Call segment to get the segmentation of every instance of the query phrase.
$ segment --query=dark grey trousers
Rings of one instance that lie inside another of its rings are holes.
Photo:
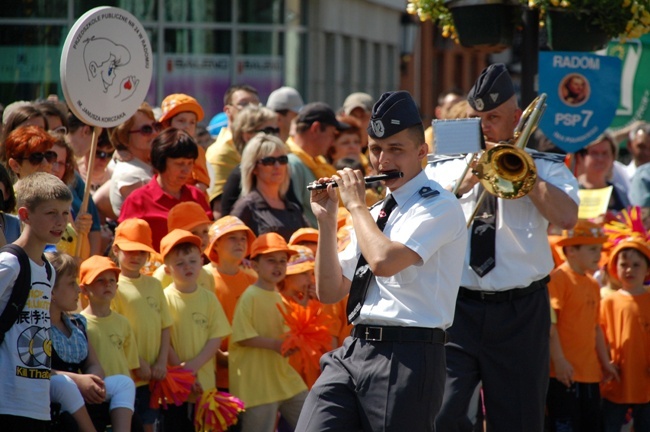
[[[304,405],[295,432],[338,431],[336,432],[357,431],[379,432],[384,431],[430,432],[434,430],[433,422],[441,404],[445,378],[445,361],[444,346],[440,344],[414,343],[372,342],[348,337],[341,348],[326,354],[321,359],[322,373],[310,392]]]
[[[502,303],[492,303],[459,297],[457,302],[454,323],[448,331],[450,342],[446,345],[447,377],[443,404],[436,421],[436,432],[469,432],[473,430],[472,425],[467,417],[468,405],[476,386],[482,381],[488,432],[541,432],[543,428],[545,400],[549,377],[549,352],[550,308],[547,289],[542,289],[526,296]]]

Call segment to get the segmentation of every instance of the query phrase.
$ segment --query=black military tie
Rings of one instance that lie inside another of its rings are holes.
[[[346,309],[346,313],[348,318],[348,323],[352,323],[359,315],[366,296],[368,287],[373,276],[374,276],[365,258],[361,255],[357,264],[351,286]],[[390,193],[384,201],[376,223],[379,229],[383,231],[390,214],[396,206],[396,202]]]
[[[498,206],[496,197],[492,194],[486,193],[486,197],[481,204],[471,227],[470,264],[471,267],[481,278],[495,267],[495,250],[496,228]],[[481,184],[479,187],[479,196],[484,190]]]

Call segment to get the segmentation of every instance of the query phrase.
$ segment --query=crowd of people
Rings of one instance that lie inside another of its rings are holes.
[[[573,156],[530,150],[538,175],[527,196],[514,200],[493,196],[478,200],[484,188],[474,170],[463,170],[472,156],[435,155],[435,131],[425,128],[414,100],[406,91],[386,92],[376,99],[365,93],[351,93],[337,111],[321,101],[305,103],[297,90],[284,86],[272,92],[263,106],[254,86],[233,84],[223,95],[225,124],[217,131],[204,128],[205,111],[192,95],[170,94],[155,108],[144,101],[132,117],[97,136],[59,100],[16,102],[4,108],[0,147],[0,283],[0,424],[14,430],[132,431],[210,431],[198,413],[216,391],[236,397],[245,405],[230,431],[478,431],[618,431],[633,423],[635,432],[650,431],[650,236],[650,125],[640,122],[600,137]],[[487,148],[511,139],[522,112],[506,66],[497,64],[487,67],[467,94],[453,89],[439,97],[438,119],[480,117]],[[579,190],[613,188],[607,212],[593,221],[578,220]],[[162,404],[156,387],[180,370],[192,376],[191,387],[181,402]],[[401,172],[401,177],[366,185],[365,176]],[[626,166],[617,161],[619,147],[625,139],[632,161]],[[299,345],[286,345],[296,331],[304,337]],[[86,206],[83,199],[87,187],[91,194]]]

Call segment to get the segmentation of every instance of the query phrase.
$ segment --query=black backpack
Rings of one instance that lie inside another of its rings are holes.
[[[5,333],[14,325],[23,309],[29,296],[31,288],[31,270],[29,257],[22,248],[14,244],[8,244],[0,248],[0,253],[5,252],[11,253],[18,258],[20,271],[15,282],[8,302],[4,310],[0,316],[0,344],[4,341]],[[52,268],[43,255],[42,258],[45,263],[48,280],[50,280],[52,275]]]

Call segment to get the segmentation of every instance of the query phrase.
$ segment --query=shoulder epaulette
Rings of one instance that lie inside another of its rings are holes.
[[[427,162],[430,163],[435,163],[452,160],[459,159],[463,159],[466,155],[461,154],[449,155],[428,154],[427,157]]]
[[[565,155],[564,154],[545,152],[541,152],[533,150],[526,149],[529,154],[535,159],[539,159],[557,163],[564,163],[565,159]]]

